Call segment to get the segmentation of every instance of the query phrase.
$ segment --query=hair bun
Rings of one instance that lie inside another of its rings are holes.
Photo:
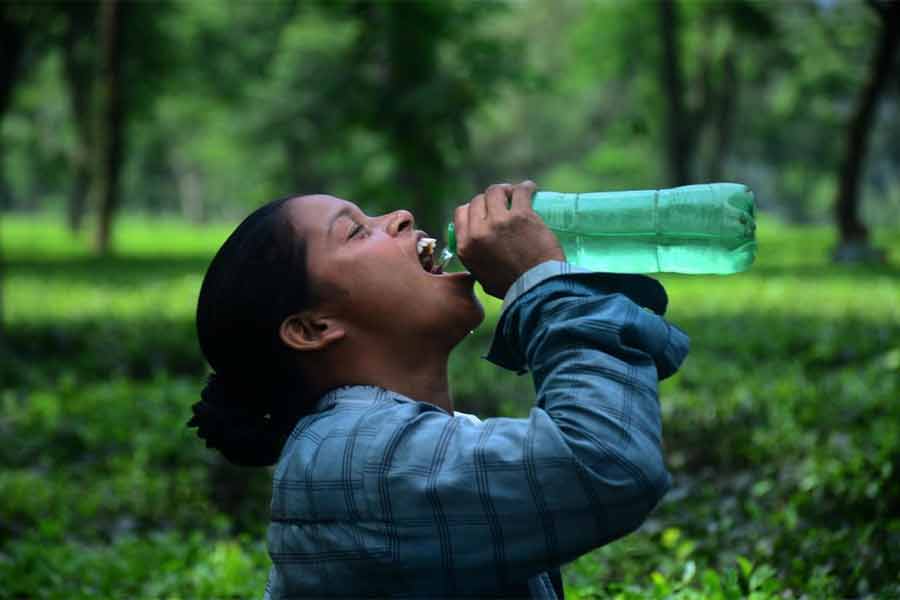
[[[245,399],[240,397],[247,393],[246,389],[214,373],[209,376],[206,384],[201,392],[201,400],[192,406],[193,416],[185,425],[197,428],[197,436],[205,440],[207,447],[217,449],[232,463],[243,466],[266,466],[274,464],[278,460],[285,437],[275,428],[269,415],[262,416],[240,408]]]
[[[197,435],[206,441],[207,447],[214,448],[219,447],[218,443],[225,435],[225,430],[229,423],[237,417],[229,407],[226,384],[219,375],[213,373],[208,376],[207,381],[201,393],[201,400],[192,406],[193,417],[188,421],[187,426],[198,428]]]

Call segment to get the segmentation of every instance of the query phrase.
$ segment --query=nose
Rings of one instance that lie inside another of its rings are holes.
[[[388,219],[387,232],[392,236],[396,236],[405,231],[414,231],[415,227],[415,220],[413,215],[407,210],[398,210],[389,214]]]

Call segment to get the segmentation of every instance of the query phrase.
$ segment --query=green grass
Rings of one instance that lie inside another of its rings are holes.
[[[900,585],[900,268],[900,232],[877,231],[875,241],[890,250],[890,264],[863,268],[831,265],[827,258],[835,236],[829,228],[798,228],[761,218],[759,260],[748,273],[727,277],[662,276],[670,297],[669,318],[692,335],[692,352],[680,373],[661,385],[667,458],[675,487],[639,532],[579,559],[564,570],[569,598],[758,598],[897,597]],[[73,238],[50,218],[4,217],[2,227],[6,345],[0,353],[0,597],[57,597],[208,598],[260,596],[269,565],[263,543],[269,496],[268,474],[233,469],[205,449],[183,426],[205,371],[194,340],[193,314],[202,271],[231,227],[192,228],[181,223],[124,218],[117,230],[115,258],[92,259],[85,238]],[[530,379],[503,372],[479,358],[487,347],[500,302],[485,298],[487,322],[463,342],[451,359],[451,382],[459,409],[483,414],[523,415],[534,398]]]

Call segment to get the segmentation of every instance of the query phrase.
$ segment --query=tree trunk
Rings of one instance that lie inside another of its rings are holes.
[[[198,169],[187,164],[175,164],[174,171],[174,177],[180,205],[182,217],[188,222],[194,225],[201,225],[206,220],[206,212],[204,203],[203,182],[201,175]]]
[[[410,96],[412,90],[418,90],[430,83],[437,69],[438,23],[433,9],[426,5],[413,3],[385,5],[388,12],[386,37],[388,70],[388,81],[382,101],[385,107],[385,118],[388,134],[398,160],[396,181],[410,202],[410,208],[416,217],[416,227],[434,233],[440,232],[445,216],[440,213],[448,181],[447,163],[436,136],[424,134],[432,124],[430,118]]]
[[[98,109],[97,128],[95,134],[96,156],[94,184],[95,188],[94,195],[98,209],[98,226],[95,239],[95,250],[100,254],[109,254],[112,225],[119,200],[119,178],[122,160],[123,134],[123,111],[121,89],[121,38],[124,7],[116,0],[103,0],[100,6],[98,23],[100,50],[99,55],[100,73],[98,79]]]
[[[857,100],[855,109],[848,125],[844,157],[841,165],[837,197],[835,203],[835,216],[840,234],[840,245],[835,254],[835,260],[860,261],[870,260],[880,253],[869,247],[868,230],[859,217],[859,195],[860,181],[866,156],[869,134],[872,127],[878,101],[889,80],[900,39],[900,3],[895,2],[873,5],[882,17],[882,28],[876,51],[869,65],[868,76]]]
[[[730,151],[734,117],[736,113],[736,102],[739,97],[738,87],[739,83],[736,65],[736,53],[734,47],[730,47],[723,58],[720,87],[714,109],[715,111],[713,123],[713,142],[708,171],[709,181],[718,181],[722,178],[725,162]]]
[[[10,101],[12,92],[18,73],[19,64],[24,50],[25,38],[25,31],[23,26],[15,21],[11,13],[15,5],[0,6],[0,56],[3,60],[0,60],[0,119],[4,115]]]
[[[10,102],[15,82],[17,78],[19,65],[24,50],[25,40],[25,29],[13,19],[12,12],[14,5],[0,6],[0,125]],[[5,273],[5,268],[2,253],[2,240],[0,240],[0,344],[4,339],[4,326],[3,281]],[[0,216],[6,204],[7,196],[4,174],[4,153],[1,141],[0,144]]]
[[[690,183],[690,166],[693,147],[690,138],[690,133],[683,101],[684,95],[680,59],[680,49],[678,38],[680,27],[677,0],[662,0],[659,4],[659,23],[662,42],[662,59],[660,63],[660,74],[663,94],[666,101],[666,111],[664,126],[665,145],[668,185],[682,185]]]
[[[67,25],[63,39],[64,72],[68,87],[71,108],[76,133],[75,146],[72,157],[73,183],[68,199],[67,220],[70,230],[74,233],[80,230],[87,205],[87,196],[90,190],[92,155],[92,93],[95,68],[94,47],[88,38],[92,35],[92,25],[96,18],[92,5],[84,4],[67,5]]]

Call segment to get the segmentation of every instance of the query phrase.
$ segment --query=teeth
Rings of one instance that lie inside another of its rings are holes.
[[[421,265],[426,272],[432,272],[434,264],[434,255],[435,245],[437,240],[433,238],[423,237],[422,239],[418,240],[416,245],[418,257]]]
[[[429,255],[433,254],[435,246],[437,240],[433,238],[424,237],[417,241],[417,254],[422,255],[423,251],[427,249],[427,254]]]

